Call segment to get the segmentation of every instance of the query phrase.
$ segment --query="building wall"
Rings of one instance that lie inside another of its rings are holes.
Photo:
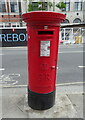
[[[12,25],[15,26],[13,25],[24,26],[21,24],[22,22],[21,14],[23,13],[27,13],[28,11],[28,2],[29,4],[28,0],[14,0],[16,1],[10,0],[0,0],[0,4],[2,1],[5,1],[6,7],[6,12],[0,12],[0,25],[1,27],[3,23],[3,25],[7,24],[5,25],[9,26],[7,25],[12,26]],[[56,4],[60,2],[61,1],[67,2],[69,1],[70,3],[70,10],[68,11],[63,11],[59,10],[56,6],[53,10],[53,7],[49,8],[48,7],[48,11],[52,11],[54,10],[55,12],[59,12],[65,14],[66,14],[66,18],[69,22],[69,24],[72,24],[75,19],[77,18],[81,20],[81,23],[85,22],[85,13],[84,15],[85,9],[85,0],[74,0],[74,1],[72,0],[31,0],[31,2],[34,1],[32,2],[43,1],[48,2],[48,1],[53,3],[54,2]],[[81,1],[83,2],[82,9],[83,10],[77,11],[75,11],[74,6],[75,2],[79,2]],[[10,1],[14,2],[17,1],[17,10],[18,8],[17,12],[11,12],[11,10]],[[19,9],[19,1],[21,4],[21,9]],[[23,23],[25,24],[24,21]]]
[[[5,2],[6,11],[5,12],[0,12],[0,26],[8,26],[11,27],[12,25],[15,26],[17,25],[20,26],[21,16],[20,16],[22,13],[21,14],[19,9],[19,2],[21,2],[21,0],[15,0],[15,1],[12,0],[3,0],[3,1],[0,1],[1,3],[0,4],[3,4]],[[15,1],[16,1],[16,4],[18,4],[14,7],[14,9],[17,9],[16,12],[14,11],[14,13],[11,8],[10,2],[12,2],[12,4],[15,4]],[[2,7],[1,9],[3,9]],[[3,7],[3,6],[2,6]],[[21,10],[22,11],[22,10]]]
[[[80,0],[73,0],[75,1],[71,0],[70,1],[70,11],[61,12],[66,14],[66,19],[68,19],[70,23],[74,23],[72,22],[77,18],[79,18],[81,21],[82,24],[83,20],[83,13],[84,15],[83,9],[84,5],[83,7],[83,3],[85,0],[81,0],[82,2],[82,10],[78,11],[75,11],[74,6],[75,2],[78,2]]]
[[[68,2],[69,1],[70,3],[70,10],[68,11],[60,11],[56,6],[54,10],[57,12],[59,12],[65,14],[66,14],[66,19],[70,22],[68,23],[73,23],[76,18],[77,20],[77,18],[81,20],[81,22],[82,24],[84,20],[84,16],[83,7],[85,10],[85,6],[84,2],[85,0],[43,0],[45,1],[48,1],[53,3],[54,1],[56,5],[58,3],[61,1]],[[82,10],[76,11],[74,8],[75,2],[82,2]],[[26,7],[27,9],[27,5],[25,5],[29,3],[24,2],[24,7],[23,5],[22,11],[23,13],[27,12]],[[51,8],[47,10],[52,11],[53,11],[53,8]],[[34,2],[39,1],[39,0],[31,0]],[[42,0],[40,1],[44,1]],[[83,6],[83,4],[84,4],[84,5]]]
[[[83,20],[85,24],[85,2],[84,0],[83,9]]]

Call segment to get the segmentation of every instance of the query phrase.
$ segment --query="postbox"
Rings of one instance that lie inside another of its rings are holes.
[[[32,108],[38,110],[43,110],[51,108],[55,103],[56,82],[57,63],[58,55],[58,51],[59,35],[60,23],[64,21],[66,16],[64,14],[53,12],[38,11],[34,12],[30,12],[22,15],[23,20],[25,21],[27,26],[28,42],[28,80],[28,105]]]

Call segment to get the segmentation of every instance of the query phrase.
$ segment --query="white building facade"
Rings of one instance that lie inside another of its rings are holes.
[[[22,15],[23,13],[27,13],[29,8],[28,5],[29,3],[33,3],[31,4],[36,5],[38,1],[39,2],[43,2],[45,3],[44,6],[46,11],[52,11],[62,13],[66,15],[66,19],[62,25],[63,26],[68,25],[72,25],[83,24],[84,26],[84,27],[80,28],[81,27],[71,28],[63,28],[61,29],[60,40],[73,42],[75,41],[75,38],[81,42],[81,39],[84,39],[82,40],[85,44],[85,4],[85,0],[14,0],[16,1],[12,0],[0,0],[0,27],[10,27],[8,28],[13,27],[26,27],[26,23],[22,21]],[[64,8],[60,10],[60,9],[56,7],[56,3],[57,4],[60,2],[64,2],[66,4],[66,8]],[[53,5],[50,6],[46,5],[49,3]],[[34,11],[36,11],[36,8],[34,8]],[[39,6],[40,8],[40,5]]]
[[[66,7],[65,11],[62,12],[66,14],[66,22],[69,23],[83,23],[84,21],[83,14],[84,16],[84,10],[83,12],[84,8],[84,2],[85,0],[64,0],[65,4],[66,2]]]
[[[12,0],[0,0],[0,26],[2,26],[2,27],[7,25],[7,27],[9,23],[11,27],[12,26],[20,26],[18,27],[22,26],[23,27],[20,22],[22,22],[21,18],[22,19],[21,15],[24,13],[27,13],[28,11],[28,7],[29,1],[31,1],[31,3],[35,4],[40,1],[45,2],[45,4],[46,2],[45,7],[47,11],[52,11],[59,12],[65,14],[66,14],[66,19],[64,23],[65,24],[70,24],[81,23],[85,23],[85,0],[15,0],[16,1]],[[59,10],[56,6],[57,2],[58,3],[60,2],[64,2],[66,4],[66,8],[65,8],[61,10]],[[49,2],[53,3],[52,4],[52,6],[51,7],[47,6],[48,1]]]
[[[66,14],[66,19],[64,23],[69,23],[70,24],[75,23],[73,24],[78,23],[83,23],[85,20],[84,19],[85,5],[85,0],[31,0],[32,3],[35,3],[40,1],[45,2],[51,2],[54,6],[54,4],[57,5],[56,4],[60,2],[64,2],[66,4],[66,8],[65,8],[60,11],[56,6],[54,8],[53,6],[51,7],[47,7],[47,11],[52,11],[59,12],[65,14]],[[22,11],[23,13],[28,12],[28,7],[29,1],[27,0],[25,1],[23,1],[22,4]]]

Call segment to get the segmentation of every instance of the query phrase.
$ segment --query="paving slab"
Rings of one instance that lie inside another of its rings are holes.
[[[28,117],[31,118],[73,118],[78,117],[75,115],[77,115],[76,111],[73,106],[71,102],[66,95],[56,95],[55,104],[53,107],[47,110],[40,111],[31,109],[28,105],[27,99],[27,95],[26,97],[24,103],[25,101],[24,105],[24,109],[23,109],[19,106],[20,109],[24,111],[28,112]]]
[[[66,87],[65,85],[65,89],[64,89],[64,85],[62,91],[60,87],[61,92],[56,92],[56,98],[55,105],[51,108],[47,110],[40,111],[31,109],[28,105],[27,94],[27,88],[24,87],[20,88],[3,88],[2,93],[2,98],[1,97],[0,95],[0,100],[2,99],[2,115],[3,118],[78,118],[83,116],[78,115],[77,111],[78,112],[80,112],[75,109],[79,107],[78,104],[79,106],[78,102],[79,103],[82,96],[80,95],[81,91],[80,92],[80,93],[75,95],[75,92],[74,95],[70,94],[69,91],[67,92],[66,88],[68,89],[67,85]],[[74,105],[75,97],[77,98],[79,97],[80,98],[75,100],[77,101],[76,108]],[[65,94],[61,94],[63,90],[64,90],[64,93]],[[57,90],[59,90],[59,86],[58,85]],[[83,114],[81,113],[80,113],[81,115]],[[65,92],[66,89],[66,94]],[[78,94],[78,97],[77,96]]]
[[[83,98],[85,94],[69,94],[67,95],[74,107],[77,112],[77,116],[79,116],[79,118],[83,118],[83,109],[84,111],[83,104],[84,106],[83,102]]]

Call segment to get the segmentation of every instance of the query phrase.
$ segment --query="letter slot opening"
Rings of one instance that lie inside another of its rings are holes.
[[[53,31],[38,31],[38,35],[44,35],[44,34],[48,35],[52,35],[53,33]]]

